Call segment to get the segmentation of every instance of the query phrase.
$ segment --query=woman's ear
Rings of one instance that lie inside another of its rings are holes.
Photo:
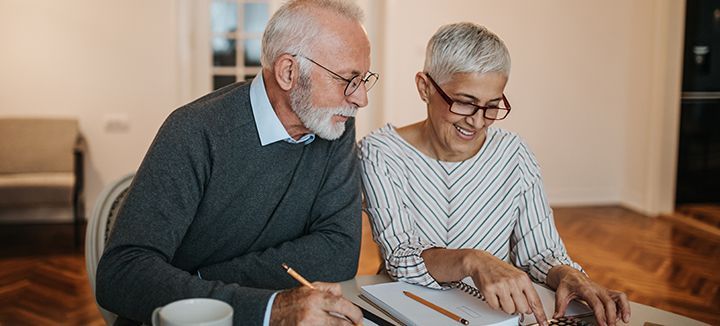
[[[293,86],[299,73],[298,64],[294,57],[289,54],[282,54],[279,58],[275,60],[274,66],[274,77],[277,83],[281,89],[285,91],[289,91]]]
[[[415,77],[416,86],[420,97],[423,102],[428,103],[429,101],[429,82],[425,73],[423,72],[418,72]]]

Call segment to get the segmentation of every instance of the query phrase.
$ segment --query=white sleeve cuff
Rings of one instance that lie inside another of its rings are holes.
[[[267,304],[264,316],[263,322],[263,326],[269,326],[270,319],[272,307],[273,304],[276,296],[278,292],[274,292],[271,296]]]

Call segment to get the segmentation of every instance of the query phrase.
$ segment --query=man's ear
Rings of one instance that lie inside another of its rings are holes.
[[[422,101],[428,103],[429,99],[429,82],[425,73],[421,72],[418,72],[415,77],[416,86],[420,97]]]
[[[275,60],[274,66],[274,77],[277,83],[281,89],[285,91],[289,91],[293,86],[298,78],[299,70],[298,63],[292,55],[288,54],[283,54]]]

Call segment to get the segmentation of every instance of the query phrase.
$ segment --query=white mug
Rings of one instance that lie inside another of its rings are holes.
[[[195,298],[176,301],[164,306],[156,308],[152,314],[152,326],[188,326],[192,325],[213,326],[232,326],[233,318],[233,310],[230,305],[220,300],[205,298]]]

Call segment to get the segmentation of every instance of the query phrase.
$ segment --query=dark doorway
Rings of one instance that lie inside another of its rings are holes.
[[[683,88],[681,108],[680,137],[679,141],[676,200],[677,205],[697,203],[720,204],[720,0],[688,0],[686,10],[683,80]]]

